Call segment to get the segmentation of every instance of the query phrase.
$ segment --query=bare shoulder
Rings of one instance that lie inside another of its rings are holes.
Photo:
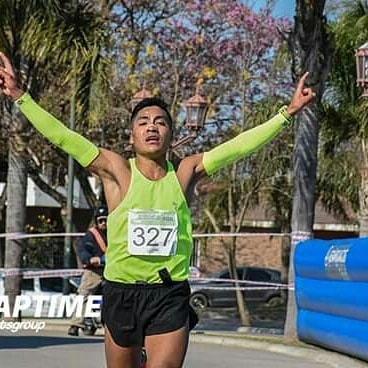
[[[101,177],[101,178],[106,177],[114,178],[116,179],[122,175],[127,174],[130,170],[129,162],[124,158],[120,155],[112,151],[105,149],[101,148],[99,154],[95,160],[90,164],[89,169],[91,172]]]
[[[177,176],[184,190],[191,183],[196,182],[204,176],[205,176],[205,171],[203,165],[203,153],[192,155],[187,157],[181,161],[177,170]]]

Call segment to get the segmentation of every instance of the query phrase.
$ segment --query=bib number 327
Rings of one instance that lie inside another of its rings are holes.
[[[156,210],[130,210],[128,216],[128,252],[132,255],[149,255],[168,256],[176,254],[177,236],[177,217],[176,212]]]

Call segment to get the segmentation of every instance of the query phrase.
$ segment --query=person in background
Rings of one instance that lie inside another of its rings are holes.
[[[78,290],[78,295],[83,295],[84,297],[83,305],[85,308],[88,298],[88,296],[94,294],[95,290],[101,285],[105,262],[105,253],[107,245],[107,225],[106,227],[108,211],[105,206],[100,206],[95,209],[94,214],[94,226],[89,229],[79,242],[77,250],[78,257],[83,266],[84,270]],[[84,315],[77,316],[75,312],[68,330],[68,334],[72,336],[79,336],[79,328],[83,328]]]

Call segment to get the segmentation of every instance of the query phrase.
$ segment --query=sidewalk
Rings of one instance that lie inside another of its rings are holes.
[[[268,335],[266,329],[262,330],[263,334],[253,334],[248,332],[243,327],[242,332],[232,331],[219,331],[199,330],[195,329],[190,336],[191,343],[200,343],[217,344],[225,346],[241,347],[249,349],[268,351],[283,354],[294,357],[303,358],[308,361],[313,361],[317,363],[323,363],[334,368],[368,368],[368,363],[334,352],[300,342],[296,341],[286,341],[282,336],[276,335],[271,330]],[[43,319],[46,322],[44,330],[51,331],[64,331],[66,335],[69,326],[70,320],[62,319]],[[96,336],[103,336],[104,332],[102,328],[96,331]]]

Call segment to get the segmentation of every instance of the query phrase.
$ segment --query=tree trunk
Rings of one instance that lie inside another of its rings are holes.
[[[249,326],[250,324],[250,315],[243,296],[243,292],[239,288],[238,276],[236,270],[237,265],[236,262],[236,248],[237,238],[232,236],[229,251],[229,268],[233,279],[235,279],[236,295],[237,305],[242,325]],[[237,165],[238,164],[234,163],[231,168],[231,183],[228,189],[228,209],[230,228],[230,232],[233,233],[237,232],[237,213],[234,195],[235,190],[236,186],[236,179]],[[241,217],[238,221],[242,221]],[[241,227],[239,225],[239,230]]]
[[[327,77],[331,52],[330,45],[325,29],[325,20],[323,13],[325,0],[297,0],[294,30],[289,40],[293,61],[293,77],[296,81],[306,71],[310,72],[307,82],[311,85],[317,95],[316,100],[303,110],[296,120],[296,130],[293,157],[293,199],[291,227],[292,231],[289,274],[289,283],[295,283],[294,262],[294,252],[296,244],[300,241],[311,238],[313,230],[315,200],[314,195],[316,179],[319,122],[320,116],[319,105],[324,89],[325,81]],[[295,295],[293,290],[289,290],[287,316],[285,324],[285,336],[289,338],[296,338],[296,314]]]
[[[250,326],[250,315],[244,299],[244,295],[243,291],[238,288],[244,285],[239,284],[238,280],[238,276],[236,270],[236,237],[232,237],[228,255],[228,261],[230,273],[233,279],[235,279],[236,295],[238,310],[241,322],[243,326]]]
[[[366,148],[368,143],[366,140],[362,140],[362,157],[363,157],[360,170],[360,177],[359,200],[359,231],[360,237],[368,237],[368,161],[367,150]]]
[[[5,213],[6,197],[7,185],[5,182],[5,188],[4,186],[3,192],[0,197],[0,222],[4,220],[2,219],[5,218]],[[0,268],[3,268],[4,266],[5,250],[5,239],[3,238],[4,239],[0,239]]]
[[[291,249],[291,241],[289,236],[283,236],[281,242],[281,279],[282,283],[287,284],[288,284],[289,277],[288,272],[289,274],[290,249]],[[283,300],[287,300],[288,295],[288,291],[287,289],[283,289],[281,293],[282,295]],[[287,231],[282,231],[280,232],[284,233]]]
[[[23,233],[25,226],[26,204],[27,180],[27,160],[19,144],[19,137],[13,136],[10,140],[9,145],[7,185],[7,200],[6,223],[6,233]],[[21,265],[22,249],[22,240],[13,240],[7,239],[5,246],[5,268],[20,269]],[[10,309],[12,313],[16,296],[20,294],[20,285],[21,275],[5,277],[5,293],[9,298]]]

